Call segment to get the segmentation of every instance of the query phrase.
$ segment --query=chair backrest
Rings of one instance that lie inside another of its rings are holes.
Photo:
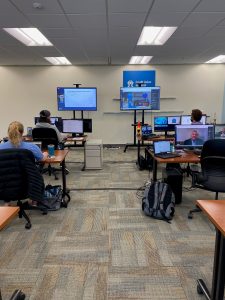
[[[225,139],[216,139],[212,140],[209,140],[204,143],[201,154],[201,158],[207,157],[210,156],[216,156],[225,157]]]
[[[58,147],[59,143],[58,137],[56,131],[52,128],[33,128],[32,133],[33,142],[34,141],[41,141],[42,143],[42,149],[47,149],[47,147],[49,144],[53,144],[55,147],[56,148]]]
[[[221,157],[222,156],[206,156],[208,157],[204,157],[201,161],[202,174],[201,183],[206,189],[217,192],[225,192],[225,156]]]
[[[43,178],[36,166],[35,161],[33,154],[30,150],[22,149],[5,149],[0,151],[0,200],[20,200],[28,198],[38,201],[42,200],[44,189],[44,183]]]

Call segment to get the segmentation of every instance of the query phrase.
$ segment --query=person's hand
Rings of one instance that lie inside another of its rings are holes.
[[[43,160],[47,159],[48,157],[48,152],[43,152]]]

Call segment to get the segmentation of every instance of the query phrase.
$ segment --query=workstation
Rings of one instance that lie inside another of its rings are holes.
[[[223,262],[223,240],[224,230],[219,221],[213,222],[202,201],[197,203],[203,211],[188,218],[189,211],[196,207],[197,200],[214,201],[212,205],[223,205],[224,191],[218,186],[220,179],[214,177],[213,187],[203,189],[199,181],[209,156],[219,156],[222,167],[222,154],[217,154],[215,150],[203,158],[202,153],[204,144],[211,140],[223,142],[225,123],[225,66],[223,61],[210,63],[213,58],[225,55],[225,45],[223,41],[225,29],[225,5],[223,1],[196,0],[186,1],[140,0],[136,2],[123,0],[91,1],[25,1],[11,0],[1,3],[0,63],[1,113],[0,138],[3,142],[8,135],[8,127],[11,122],[18,121],[24,125],[24,140],[38,144],[32,133],[39,121],[41,110],[51,111],[51,125],[55,125],[61,133],[67,135],[62,150],[55,146],[53,157],[46,157],[44,166],[39,169],[45,185],[60,186],[67,205],[44,215],[36,209],[25,210],[33,226],[27,231],[24,220],[17,217],[18,212],[17,199],[12,201],[13,206],[5,207],[4,199],[0,199],[0,266],[0,288],[3,300],[9,299],[15,289],[21,289],[28,299],[153,299],[184,299],[193,300],[204,299],[203,293],[207,294],[209,299],[223,299],[224,276],[220,266]],[[153,182],[163,182],[166,176],[169,184],[175,166],[182,170],[181,198],[175,202],[175,213],[170,223],[146,216],[142,210],[142,200],[146,186]],[[52,45],[27,46],[12,35],[12,28],[37,28]],[[170,30],[168,37],[159,45],[157,40],[152,44],[138,42],[145,26],[150,27],[168,26]],[[160,158],[157,151],[164,145],[157,142],[162,142],[179,156],[172,158]],[[192,125],[190,117],[193,109],[200,109],[203,114],[202,124]],[[195,147],[188,141],[193,130],[198,131],[202,144]],[[140,161],[146,154],[150,159],[151,167],[140,169]],[[95,95],[94,101],[86,102],[79,97],[88,93]],[[61,65],[57,58],[64,56],[67,60]],[[215,252],[215,240],[222,245]],[[1,176],[1,183],[5,177],[6,172]],[[151,106],[147,103],[150,94]]]

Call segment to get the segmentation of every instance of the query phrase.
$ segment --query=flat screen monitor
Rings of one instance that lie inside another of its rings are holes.
[[[214,139],[214,125],[177,125],[176,128],[176,136],[175,134],[176,142],[176,146],[183,148],[198,148],[203,146],[204,142],[210,139]]]
[[[83,122],[83,132],[87,133],[91,133],[92,131],[92,119],[75,119],[78,120],[82,120]]]
[[[82,135],[84,131],[83,130],[83,120],[71,119],[63,119],[62,122],[62,129],[63,133],[69,133]]]
[[[160,108],[160,87],[124,87],[120,88],[120,110],[159,110]]]
[[[181,125],[190,125],[192,123],[191,119],[191,115],[182,115],[181,118]],[[207,116],[206,115],[202,115],[202,117],[200,121],[204,126],[206,124],[206,120]]]
[[[166,131],[164,132],[171,131],[175,131],[175,126],[180,124],[180,116],[158,116],[154,117],[154,130],[155,132],[159,132]]]
[[[60,117],[50,117],[51,124],[56,126],[60,132],[61,130],[62,132],[62,118]],[[34,117],[34,122],[35,124],[39,122],[40,117]]]
[[[215,139],[225,139],[225,124],[216,124],[214,128],[215,128]]]
[[[95,87],[84,88],[66,87],[58,87],[57,90],[57,94],[58,110],[61,111],[96,111],[97,109],[97,88]]]

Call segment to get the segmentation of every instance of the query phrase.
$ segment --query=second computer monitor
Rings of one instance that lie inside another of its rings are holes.
[[[203,146],[204,142],[210,139],[214,139],[214,126],[212,125],[177,125],[176,128],[176,145],[177,147],[188,148],[192,148],[196,147],[198,148]]]
[[[191,117],[191,115],[182,115],[181,118],[181,125],[188,125],[192,124]],[[206,120],[207,116],[206,115],[202,115],[202,117],[200,121],[200,123],[204,125],[206,124]]]
[[[83,135],[83,120],[69,119],[63,119],[62,122],[62,128],[64,133],[72,133],[74,135]]]
[[[155,132],[159,132],[166,131],[164,132],[171,131],[175,131],[175,126],[179,124],[180,124],[180,116],[157,116],[155,117],[154,118],[154,130]]]

